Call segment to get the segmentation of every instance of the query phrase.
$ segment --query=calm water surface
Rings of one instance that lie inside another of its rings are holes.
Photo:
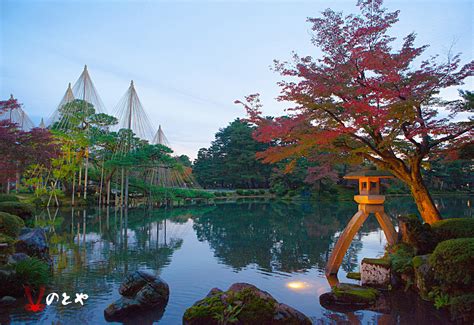
[[[127,212],[111,208],[107,210],[46,210],[37,215],[37,223],[48,227],[54,264],[54,278],[48,292],[66,292],[74,298],[76,293],[87,293],[89,297],[84,306],[73,304],[65,306],[56,303],[36,314],[22,310],[21,306],[0,312],[0,323],[22,324],[27,323],[104,324],[103,309],[119,297],[118,290],[125,273],[139,269],[155,270],[170,286],[170,299],[164,313],[146,314],[131,323],[142,324],[157,322],[164,324],[180,324],[185,309],[205,296],[213,286],[226,290],[233,282],[248,282],[270,293],[278,300],[302,311],[317,324],[336,323],[411,323],[446,323],[445,317],[429,305],[407,295],[400,298],[394,297],[389,309],[385,314],[368,311],[359,311],[352,313],[338,313],[324,309],[319,303],[319,295],[331,290],[323,271],[334,241],[358,207],[353,202],[325,203],[309,202],[293,203],[254,201],[250,202],[218,203],[214,206],[191,207],[169,210],[150,210],[134,209]],[[339,274],[339,281],[350,282],[345,276],[346,272],[357,270],[362,258],[381,256],[386,243],[385,238],[372,215],[354,240],[345,258]],[[472,197],[436,197],[436,203],[445,217],[472,217]],[[389,198],[385,208],[391,216],[417,211],[410,198]]]

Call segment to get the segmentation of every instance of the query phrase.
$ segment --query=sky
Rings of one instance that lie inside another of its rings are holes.
[[[246,116],[243,107],[234,104],[235,100],[256,92],[261,94],[265,115],[282,115],[287,104],[275,101],[280,91],[276,83],[283,78],[270,69],[274,59],[289,60],[293,51],[299,54],[317,57],[321,52],[310,43],[311,33],[306,17],[317,17],[327,6],[347,14],[356,12],[356,0],[270,1],[82,1],[0,0],[0,98],[5,99],[12,94],[22,103],[24,109],[36,123],[52,114],[61,100],[69,82],[74,83],[81,73],[85,64],[109,114],[113,113],[117,104],[133,79],[140,99],[155,129],[160,123],[175,153],[196,157],[198,149],[209,146],[216,132],[236,118]],[[474,2],[469,0],[389,0],[384,3],[391,10],[400,10],[400,20],[389,33],[399,39],[411,32],[418,33],[416,45],[430,44],[426,55],[439,54],[442,60],[450,50],[463,53],[462,58],[464,63],[474,58],[473,27]],[[449,89],[442,95],[455,98],[457,89]],[[473,90],[472,77],[463,88]]]

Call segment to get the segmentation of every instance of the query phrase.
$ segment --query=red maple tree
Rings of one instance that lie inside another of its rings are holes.
[[[314,34],[312,41],[322,52],[322,56],[316,59],[294,55],[293,62],[275,62],[275,69],[288,80],[280,81],[281,93],[279,100],[292,102],[296,105],[288,110],[288,115],[270,119],[262,116],[258,94],[247,96],[246,102],[236,101],[246,107],[250,120],[258,126],[255,136],[259,141],[277,144],[257,156],[268,163],[301,156],[310,156],[318,152],[329,152],[345,159],[356,156],[371,162],[383,169],[388,170],[409,186],[422,218],[429,224],[440,219],[440,215],[423,181],[422,174],[422,162],[433,152],[456,147],[473,139],[473,121],[460,121],[454,117],[461,112],[473,112],[473,107],[461,100],[445,101],[438,96],[441,89],[461,85],[466,78],[473,75],[474,61],[461,67],[459,55],[450,56],[446,62],[440,63],[434,56],[415,64],[427,46],[415,47],[415,34],[406,35],[399,50],[392,47],[395,38],[388,35],[389,28],[398,21],[399,11],[389,12],[382,6],[382,0],[358,0],[360,14],[347,16],[329,9],[325,10],[320,18],[309,18]]]
[[[14,97],[4,101],[0,101],[0,118],[5,118],[0,121],[0,184],[9,180],[14,180],[19,181],[22,172],[29,166],[33,164],[37,164],[49,167],[52,159],[57,157],[60,152],[60,147],[58,142],[48,129],[34,128],[29,131],[24,131],[20,129],[17,123],[12,122],[9,116],[11,111],[22,107]]]

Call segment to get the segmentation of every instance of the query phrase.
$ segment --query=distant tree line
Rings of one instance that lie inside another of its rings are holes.
[[[301,157],[292,162],[291,170],[287,169],[288,159],[270,164],[264,164],[257,157],[260,152],[278,144],[274,143],[261,143],[252,138],[255,127],[244,120],[236,119],[227,126],[219,130],[209,148],[201,148],[193,166],[193,173],[200,185],[206,188],[219,189],[223,188],[232,189],[265,188],[279,196],[289,196],[300,195],[305,196],[327,194],[334,195],[338,193],[338,188],[352,186],[342,177],[350,171],[370,167],[366,164],[355,164],[351,162],[344,163],[322,164],[316,159]],[[471,191],[474,184],[474,144],[467,144],[447,155],[432,155],[423,165],[423,173],[426,184],[432,190],[445,192],[458,190]],[[398,180],[391,180],[386,187],[386,193],[409,193],[409,188]],[[190,166],[187,156],[177,157],[183,165]]]
[[[216,134],[214,140],[209,148],[201,148],[195,161],[193,171],[199,184],[206,188],[269,188],[269,179],[272,167],[255,159],[255,153],[266,149],[269,145],[260,143],[253,139],[252,135],[253,129],[248,123],[240,119],[236,119],[226,127],[219,130]]]

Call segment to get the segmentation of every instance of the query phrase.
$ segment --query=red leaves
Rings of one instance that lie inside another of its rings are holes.
[[[271,163],[294,157],[307,155],[310,151],[321,150],[339,152],[372,154],[380,160],[385,153],[391,160],[395,156],[404,159],[414,155],[426,155],[430,149],[444,143],[463,141],[472,134],[472,126],[452,120],[456,112],[467,112],[460,103],[444,103],[435,97],[441,89],[462,84],[465,78],[474,75],[474,61],[460,68],[460,59],[457,54],[444,63],[438,63],[434,57],[424,61],[417,67],[414,63],[427,46],[415,47],[415,34],[408,34],[399,50],[391,49],[394,38],[387,34],[390,27],[398,21],[398,11],[388,12],[382,6],[382,0],[361,0],[357,3],[361,11],[359,16],[350,15],[346,17],[329,9],[323,12],[321,17],[308,19],[314,32],[312,41],[324,53],[317,59],[293,55],[293,63],[275,61],[274,69],[289,80],[280,81],[281,93],[279,100],[294,102],[296,106],[288,110],[293,114],[276,118],[264,118],[261,114],[262,106],[257,95],[247,96],[247,103],[237,102],[245,106],[251,122],[258,126],[254,136],[258,141],[271,143],[272,147],[258,156],[266,162]],[[446,118],[437,118],[438,110],[444,106],[450,107],[452,115]]]
[[[6,113],[12,110],[20,108],[20,104],[18,103],[17,99],[13,98],[13,96],[11,96],[10,99],[4,101],[0,101],[0,115],[4,113]]]
[[[0,182],[8,178],[12,178],[16,171],[21,171],[31,164],[41,164],[49,167],[51,159],[59,156],[60,152],[59,144],[55,140],[49,130],[45,129],[35,128],[28,132],[23,131],[19,129],[17,124],[12,123],[8,120],[1,120],[0,125]],[[11,98],[9,101],[0,101],[0,107],[4,109],[16,108],[20,107],[16,99]]]

